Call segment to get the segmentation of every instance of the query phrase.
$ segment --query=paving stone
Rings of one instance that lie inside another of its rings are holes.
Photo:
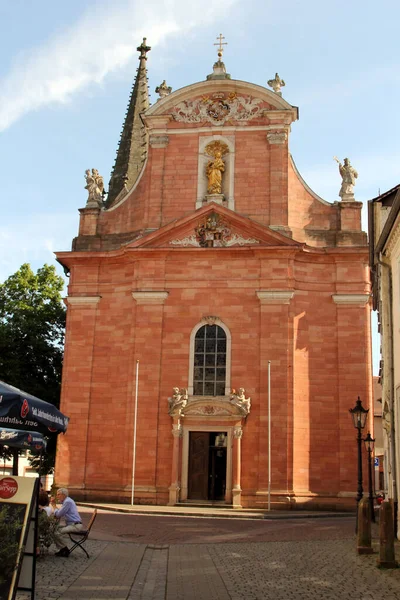
[[[52,553],[38,561],[36,591],[36,600],[270,600],[400,600],[400,569],[377,569],[378,548],[377,527],[373,533],[373,544],[376,554],[360,556],[356,553],[356,539],[346,523],[335,524],[328,520],[311,520],[290,525],[281,522],[281,540],[276,524],[233,523],[223,527],[219,521],[215,520],[215,536],[213,541],[212,524],[200,519],[187,522],[177,518],[175,522],[178,531],[174,533],[169,519],[153,517],[153,521],[146,534],[142,523],[141,530],[150,543],[139,543],[131,541],[108,541],[111,524],[106,527],[106,540],[88,540],[89,560],[78,549],[68,558],[56,558]],[[26,594],[18,594],[17,600],[31,600]],[[396,541],[396,556],[400,559],[400,544]],[[133,522],[127,517],[125,532]]]

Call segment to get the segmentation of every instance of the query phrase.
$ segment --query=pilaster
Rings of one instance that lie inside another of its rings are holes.
[[[288,228],[288,162],[289,158],[288,149],[288,128],[283,128],[277,124],[273,129],[267,133],[267,141],[269,145],[270,185],[270,206],[269,225],[273,227]]]
[[[93,351],[95,343],[95,333],[97,309],[101,296],[71,296],[66,299],[67,309],[67,319],[61,400],[64,412],[70,417],[70,422],[75,425],[69,428],[68,436],[59,436],[57,451],[56,470],[56,481],[61,485],[68,482],[69,487],[84,488],[86,483],[86,475],[90,416],[91,410],[92,387]]]
[[[337,329],[338,379],[338,407],[339,457],[345,456],[349,447],[354,447],[355,460],[351,463],[339,460],[340,468],[340,491],[351,492],[356,489],[357,476],[356,471],[356,433],[350,421],[349,409],[353,407],[358,397],[362,400],[363,406],[368,409],[372,408],[372,386],[370,320],[370,294],[352,294],[332,294],[332,300],[337,306]],[[366,426],[372,431],[373,409],[369,422]]]
[[[276,490],[286,490],[292,487],[293,425],[293,392],[292,377],[293,329],[290,304],[294,294],[294,290],[260,290],[255,293],[260,301],[260,400],[258,486],[259,492],[267,490],[268,485],[268,362],[271,362],[271,435],[273,442],[271,446],[271,476],[272,488]],[[284,452],[280,452],[282,448],[286,448]]]
[[[158,455],[158,427],[162,345],[164,303],[168,296],[168,292],[148,290],[150,291],[133,291],[132,296],[136,303],[135,324],[135,345],[134,360],[139,360],[140,367],[139,381],[136,456],[136,480],[138,485],[157,486],[157,460],[161,459]],[[141,406],[146,408],[141,410]]]
[[[180,448],[183,430],[178,417],[174,421],[172,430],[173,440],[172,468],[171,471],[171,484],[169,488],[169,500],[168,505],[175,505],[179,500],[180,485],[179,476]]]
[[[237,508],[241,508],[241,491],[242,493],[241,484],[241,440],[243,433],[242,427],[235,427],[233,430],[233,455],[232,459],[233,465],[233,475],[232,498],[232,505]]]

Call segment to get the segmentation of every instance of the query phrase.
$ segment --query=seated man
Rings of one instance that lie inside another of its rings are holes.
[[[53,497],[51,503],[54,509],[54,513],[53,514],[56,519],[64,518],[66,525],[58,528],[54,534],[54,540],[56,545],[59,549],[59,551],[55,553],[55,556],[65,557],[69,557],[69,550],[67,545],[69,540],[67,533],[71,533],[81,531],[83,527],[81,518],[77,509],[75,502],[69,497],[67,488],[61,488],[57,490],[56,501]],[[57,501],[61,504],[61,508],[57,509]]]

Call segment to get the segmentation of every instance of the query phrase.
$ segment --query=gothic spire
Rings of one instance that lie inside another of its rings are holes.
[[[137,74],[133,85],[117,151],[117,155],[109,183],[107,205],[111,206],[122,191],[129,191],[136,181],[146,158],[147,152],[147,133],[140,116],[150,105],[149,101],[147,72],[146,68],[147,54],[151,49],[146,43],[146,38],[143,38],[143,42],[137,49],[140,53]]]

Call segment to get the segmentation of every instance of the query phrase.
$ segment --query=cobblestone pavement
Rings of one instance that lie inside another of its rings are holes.
[[[377,555],[357,556],[354,529],[354,518],[332,519],[298,519],[294,522],[282,521],[262,521],[205,519],[169,518],[153,516],[150,526],[146,517],[124,515],[125,531],[120,520],[111,515],[99,515],[95,539],[89,539],[86,545],[90,555],[88,560],[78,548],[69,558],[58,558],[50,554],[38,562],[36,600],[149,600],[376,600],[400,600],[400,570],[381,570],[376,567]],[[142,536],[140,541],[130,541],[134,531]],[[110,532],[113,522],[119,525],[114,528],[114,540]],[[400,559],[400,546],[395,549]],[[377,551],[377,540],[374,536],[374,546]],[[23,600],[23,596],[19,594],[16,600]]]

